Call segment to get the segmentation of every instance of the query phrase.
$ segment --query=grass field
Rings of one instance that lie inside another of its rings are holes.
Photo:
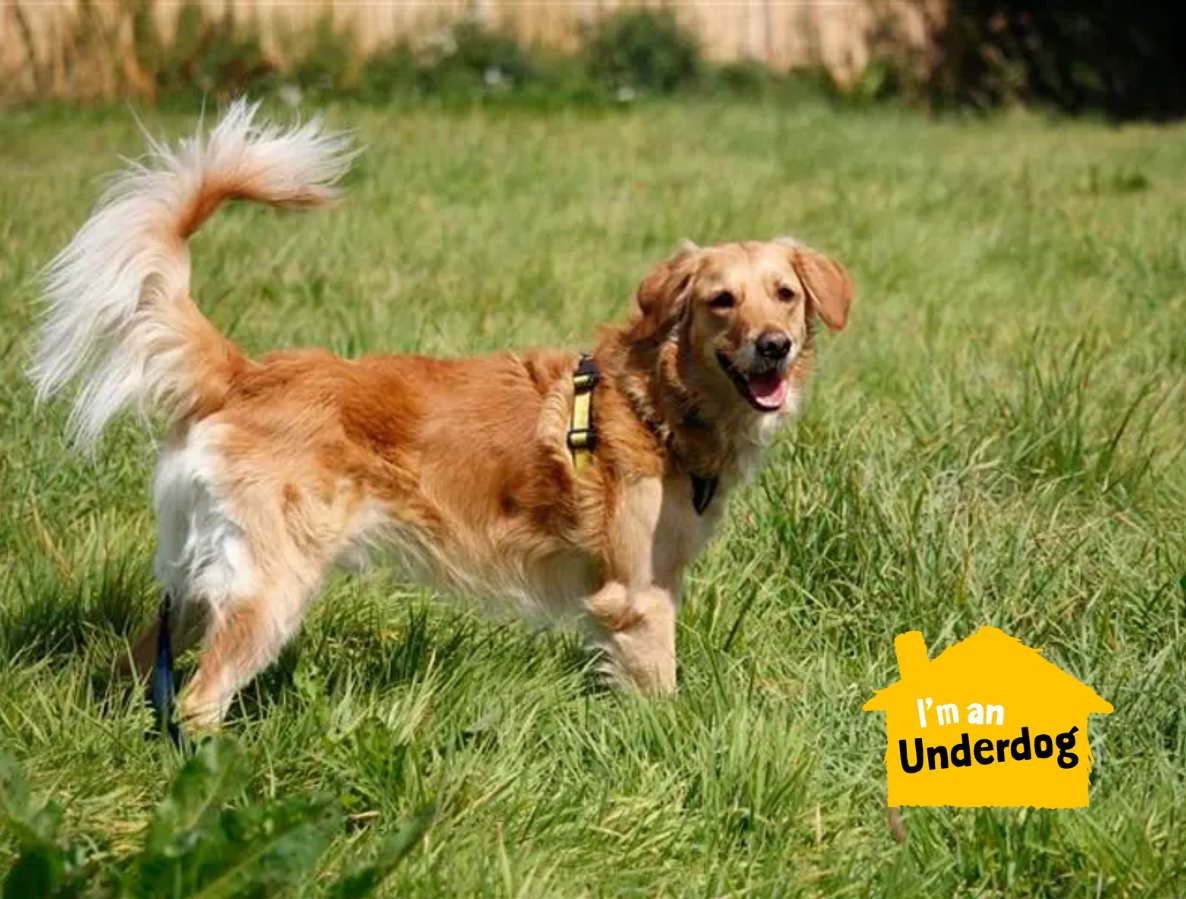
[[[624,315],[633,283],[684,236],[703,242],[792,232],[846,261],[859,283],[850,330],[826,339],[805,418],[778,443],[758,481],[734,501],[728,525],[691,573],[681,618],[679,698],[655,702],[593,689],[572,635],[541,633],[404,585],[393,572],[334,580],[295,646],[237,702],[227,734],[242,750],[245,775],[228,787],[236,808],[321,793],[344,818],[311,874],[290,869],[295,895],[319,895],[335,874],[372,857],[417,809],[436,804],[427,835],[380,890],[393,895],[603,895],[1170,896],[1186,892],[1186,330],[1186,128],[1052,123],[1030,116],[941,124],[899,110],[844,112],[806,103],[802,108],[655,105],[613,115],[330,109],[366,145],[342,208],[307,217],[238,206],[219,215],[194,242],[195,292],[207,314],[251,351],[318,343],[348,354],[398,349],[457,355],[513,346],[588,344],[599,321]],[[88,113],[19,112],[0,116],[0,367],[0,743],[25,769],[36,793],[63,806],[62,836],[83,845],[94,877],[122,870],[183,758],[143,733],[152,721],[137,692],[111,674],[113,661],[155,606],[148,486],[154,454],[148,428],[129,416],[110,432],[93,458],[67,451],[62,407],[35,411],[24,375],[35,317],[35,273],[72,234],[98,195],[98,177],[142,146],[128,110]],[[934,653],[986,623],[1002,627],[1094,687],[1117,711],[1090,724],[1096,766],[1088,811],[907,809],[908,842],[895,843],[884,820],[884,719],[859,710],[872,691],[897,679],[893,635],[920,628]],[[195,122],[179,114],[147,114],[152,131],[179,135]],[[13,863],[16,842],[0,836],[0,871]]]

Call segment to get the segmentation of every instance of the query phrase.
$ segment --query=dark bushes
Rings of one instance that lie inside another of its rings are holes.
[[[208,18],[196,3],[182,7],[173,41],[164,44],[153,29],[149,0],[140,0],[144,10],[135,29],[139,66],[149,74],[155,97],[276,93],[290,103],[308,95],[335,94],[377,103],[429,98],[447,102],[484,102],[497,99],[540,105],[580,103],[621,104],[639,97],[691,91],[768,96],[791,81],[754,61],[711,67],[704,61],[697,39],[667,10],[625,9],[607,16],[583,35],[581,49],[576,55],[526,49],[511,37],[488,29],[475,20],[464,20],[415,40],[399,42],[362,58],[350,33],[335,29],[327,18],[303,38],[289,38],[281,60],[267,55],[254,25],[231,17]]]
[[[276,67],[265,54],[259,34],[238,22],[230,8],[221,17],[210,17],[200,5],[188,1],[179,10],[172,41],[164,46],[153,24],[150,4],[142,4],[143,15],[137,18],[135,36],[140,65],[153,79],[154,94],[167,96],[185,93],[210,94],[222,98],[261,88],[276,75]]]
[[[1038,2],[1034,0],[954,0],[948,22],[936,35],[937,56],[929,78],[930,91],[938,107],[967,106],[986,108],[1009,102],[1046,104],[1070,113],[1098,112],[1117,118],[1168,118],[1186,114],[1186,17],[1181,4],[1116,0],[1082,0],[1073,4]]]
[[[590,75],[595,79],[615,89],[669,94],[695,84],[703,67],[699,43],[692,33],[681,26],[669,10],[623,9],[609,16],[589,33],[586,49]]]

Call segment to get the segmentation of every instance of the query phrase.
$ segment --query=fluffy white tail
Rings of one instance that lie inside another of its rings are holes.
[[[149,159],[129,167],[111,184],[93,214],[44,272],[46,309],[31,375],[39,402],[60,393],[77,378],[80,382],[69,425],[78,443],[93,443],[109,420],[126,405],[160,402],[176,417],[217,406],[238,369],[246,364],[241,352],[200,313],[190,297],[190,262],[186,241],[224,200],[240,198],[280,206],[304,208],[322,206],[335,198],[334,184],[347,170],[353,155],[347,137],[324,133],[318,121],[284,130],[255,120],[259,105],[236,100],[209,136],[199,134],[173,148],[151,140]]]

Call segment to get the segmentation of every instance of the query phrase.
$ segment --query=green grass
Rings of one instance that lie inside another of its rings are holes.
[[[1119,128],[1020,117],[941,125],[906,112],[651,104],[623,114],[438,113],[335,107],[329,117],[366,145],[343,208],[307,217],[238,206],[220,214],[194,242],[195,292],[209,316],[252,351],[316,343],[344,353],[401,349],[460,355],[510,346],[587,345],[599,321],[624,315],[633,283],[684,236],[703,242],[794,233],[845,260],[859,283],[850,330],[825,342],[806,416],[779,441],[757,483],[734,500],[726,528],[690,573],[680,624],[681,690],[674,701],[648,701],[593,689],[572,635],[539,633],[401,584],[394,573],[334,580],[295,645],[237,702],[228,731],[247,761],[230,799],[236,807],[324,793],[348,817],[295,894],[316,896],[330,877],[368,859],[426,803],[438,809],[426,837],[381,889],[395,895],[1174,895],[1186,881],[1186,461],[1186,127]],[[83,844],[95,871],[112,871],[144,844],[146,825],[184,759],[143,735],[151,716],[111,666],[155,605],[148,486],[155,451],[141,421],[122,419],[92,459],[67,452],[61,407],[35,412],[24,376],[35,316],[35,274],[84,219],[117,155],[139,152],[131,114],[23,112],[0,117],[0,423],[0,741],[25,767],[37,793],[63,805],[65,835]],[[986,623],[1004,628],[1096,688],[1117,711],[1090,724],[1097,761],[1088,811],[907,809],[908,843],[895,844],[883,819],[884,720],[859,709],[871,692],[896,679],[892,636],[921,628],[934,653]],[[177,135],[192,128],[192,117],[148,114],[150,129]],[[12,864],[15,843],[0,836],[0,870]]]

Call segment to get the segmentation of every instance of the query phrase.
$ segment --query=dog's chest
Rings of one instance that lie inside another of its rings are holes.
[[[701,514],[696,511],[693,501],[693,487],[689,478],[682,476],[642,478],[628,486],[625,493],[622,532],[619,537],[634,578],[672,587],[677,586],[683,571],[701,552],[720,522],[725,504],[724,497],[718,492]]]

